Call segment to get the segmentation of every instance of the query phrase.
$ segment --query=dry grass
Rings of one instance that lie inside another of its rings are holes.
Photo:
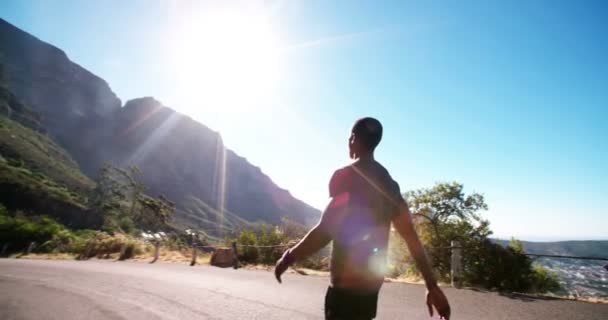
[[[192,259],[192,250],[168,250],[161,248],[158,261],[162,262],[171,263],[190,263]],[[136,256],[129,260],[140,262],[149,262],[153,260],[154,253],[154,249],[152,246],[151,250],[147,249],[144,253]],[[210,261],[211,255],[207,253],[199,253],[197,257],[197,265],[208,265]]]
[[[21,259],[30,259],[51,260],[74,260],[76,259],[76,255],[68,253],[32,253],[28,255],[15,256]]]
[[[161,249],[158,261],[168,263],[190,263],[191,261],[192,255],[190,250],[165,250]],[[29,259],[52,260],[76,260],[78,255],[67,253],[33,253],[28,255],[14,255],[10,258]],[[153,261],[154,247],[144,249],[144,253],[138,255],[128,260],[138,262],[148,262]],[[197,257],[197,265],[209,265],[210,261],[211,255],[207,253],[199,253]],[[118,260],[119,256],[119,253],[112,253],[103,256],[102,260]]]
[[[584,298],[578,297],[580,298],[576,298],[573,300],[579,301],[583,301],[593,303],[597,303],[608,304],[608,297],[592,297]]]

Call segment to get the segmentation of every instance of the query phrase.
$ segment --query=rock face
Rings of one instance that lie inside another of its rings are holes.
[[[163,194],[177,204],[176,219],[178,223],[207,230],[213,233],[237,228],[241,225],[259,221],[277,223],[285,216],[303,223],[310,223],[319,217],[319,211],[292,197],[289,192],[278,187],[259,169],[224,146],[220,135],[202,124],[167,107],[152,98],[142,98],[129,101],[123,106],[105,81],[69,60],[63,51],[46,43],[0,19],[0,59],[8,78],[8,84],[17,97],[42,116],[41,122],[51,136],[70,153],[87,175],[94,177],[102,164],[107,161],[119,166],[139,165],[150,194]]]
[[[42,116],[42,120],[49,132],[81,165],[85,171],[96,170],[95,166],[90,166],[98,156],[89,146],[97,143],[107,119],[114,112],[120,108],[121,103],[105,81],[71,61],[63,51],[47,43],[41,41],[31,35],[0,19],[0,58],[7,76],[10,89],[18,98]]]

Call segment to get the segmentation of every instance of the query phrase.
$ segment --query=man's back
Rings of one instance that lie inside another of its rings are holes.
[[[398,184],[392,179],[386,169],[379,163],[374,160],[356,162],[335,172],[330,182],[330,194],[332,198],[341,197],[345,200],[342,209],[329,218],[333,221],[332,233],[333,245],[331,264],[332,287],[376,291],[382,285],[386,269],[387,250],[391,219],[397,212],[397,206],[402,199],[400,193]]]

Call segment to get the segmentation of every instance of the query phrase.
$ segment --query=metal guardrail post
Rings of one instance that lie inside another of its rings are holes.
[[[27,248],[25,254],[28,255],[31,253],[34,248],[36,243],[34,242],[30,242],[30,243]]]
[[[455,288],[460,288],[461,286],[462,259],[462,249],[458,241],[451,241],[451,285]]]
[[[86,246],[85,251],[80,253],[77,257],[77,260],[82,260],[89,259],[92,248],[92,244],[89,242],[87,242]]]
[[[126,259],[126,255],[125,257],[126,251],[126,243],[122,243],[121,246],[119,258],[120,259],[117,259],[121,261]]]
[[[232,241],[233,255],[233,267],[234,269],[238,269],[240,264],[238,258],[237,244],[235,240],[233,243]]]
[[[0,253],[0,256],[5,256],[8,249],[10,245],[10,242],[9,244],[8,242],[3,244],[2,249]]]
[[[154,263],[158,260],[160,252],[160,241],[156,240],[158,241],[155,241],[155,251],[153,260],[149,263]]]
[[[194,234],[192,234],[192,258],[190,264],[190,266],[194,266],[196,264],[197,256],[196,239]]]

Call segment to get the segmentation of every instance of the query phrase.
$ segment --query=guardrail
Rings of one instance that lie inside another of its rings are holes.
[[[460,287],[460,282],[462,271],[462,249],[465,249],[456,241],[452,241],[451,246],[447,247],[435,247],[430,249],[451,249],[451,282],[453,287],[458,288]],[[551,258],[568,259],[585,260],[604,261],[608,261],[608,258],[600,257],[577,256],[565,255],[542,254],[528,253],[524,252],[523,254],[527,256],[536,257],[544,257]],[[608,272],[608,264],[603,267]]]
[[[588,260],[604,261],[608,261],[608,258],[594,257],[575,256],[563,255],[557,255],[541,254],[523,253],[528,256],[541,257],[560,258],[567,259]]]
[[[462,262],[462,255],[464,247],[460,245],[458,241],[452,241],[450,246],[444,247],[434,247],[428,249],[439,250],[451,250],[451,285],[456,288],[461,288]],[[289,244],[271,245],[251,245],[239,244],[236,242],[232,242],[231,246],[233,258],[233,267],[236,269],[240,267],[240,263],[238,259],[238,248],[288,248]],[[583,260],[608,261],[608,258],[602,257],[577,256],[565,255],[526,253],[524,251],[524,255],[532,257],[549,258],[568,259]],[[192,258],[189,266],[195,266],[199,250],[213,252],[219,248],[226,247],[221,245],[205,245],[197,244],[196,238],[193,233],[191,248],[192,246]],[[153,259],[150,263],[154,263],[158,261],[162,242],[162,237],[147,237],[146,240],[153,244],[155,248]],[[22,254],[29,254],[36,246],[36,242],[30,242]],[[123,244],[120,251],[120,256],[119,260],[123,260],[126,248],[125,244]],[[7,250],[8,244],[2,245],[2,253]],[[608,264],[603,267],[608,271]]]

